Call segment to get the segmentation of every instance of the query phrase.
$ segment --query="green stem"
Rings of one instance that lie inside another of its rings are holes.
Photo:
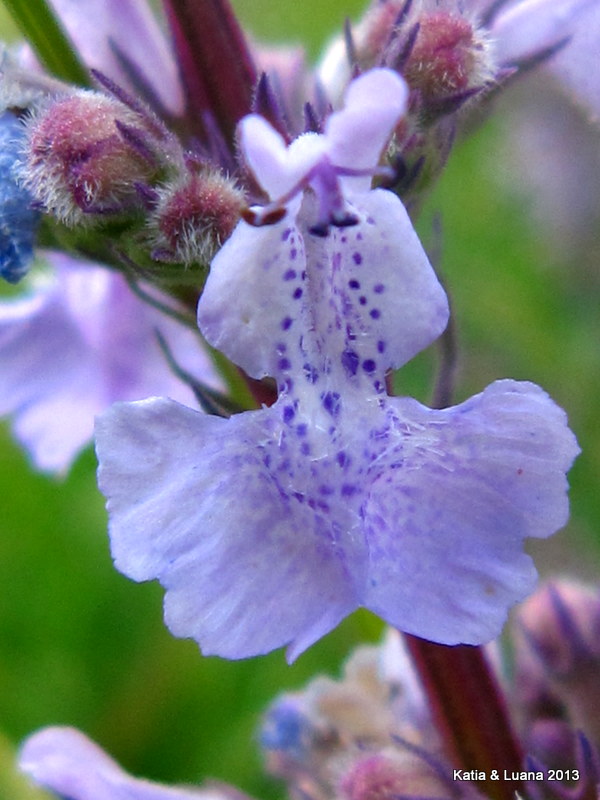
[[[4,5],[48,72],[61,80],[83,86],[91,86],[88,69],[81,63],[74,47],[65,31],[45,0],[3,0]]]
[[[481,648],[463,645],[451,647],[437,644],[405,634],[407,645],[428,700],[433,719],[446,747],[446,752],[455,768],[469,772],[475,771],[480,778],[474,782],[484,794],[493,800],[514,800],[515,793],[523,790],[522,782],[503,779],[504,772],[513,773],[522,771],[523,758],[520,746],[511,725],[504,697]]]

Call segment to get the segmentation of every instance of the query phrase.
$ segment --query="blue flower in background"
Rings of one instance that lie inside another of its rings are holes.
[[[33,257],[33,250],[39,214],[31,206],[32,199],[28,191],[20,186],[17,180],[15,166],[20,155],[21,143],[24,133],[23,129],[18,119],[10,113],[6,113],[0,117],[0,275],[10,283],[17,283],[27,273],[29,265]]]

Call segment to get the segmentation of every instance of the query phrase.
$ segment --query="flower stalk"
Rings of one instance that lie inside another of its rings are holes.
[[[510,773],[522,770],[523,758],[519,744],[512,729],[505,701],[481,647],[461,645],[451,647],[434,643],[411,635],[405,635],[405,640],[429,703],[431,713],[437,728],[445,743],[448,755],[457,769],[485,774],[482,779],[475,782],[486,796],[495,800],[513,800],[515,791],[522,791],[522,785],[513,781],[509,783],[502,779],[505,770]]]
[[[197,116],[209,126],[203,133],[209,135],[210,123],[216,123],[228,142],[232,142],[237,122],[251,110],[251,102],[256,80],[256,70],[242,31],[228,3],[224,0],[164,0],[164,7],[174,40],[176,54],[187,100],[189,117]],[[214,120],[207,121],[207,114],[213,114]]]

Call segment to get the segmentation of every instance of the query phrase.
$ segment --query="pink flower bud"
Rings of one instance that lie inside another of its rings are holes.
[[[410,87],[419,90],[424,100],[439,100],[447,96],[463,92],[473,87],[480,79],[480,64],[484,51],[484,45],[470,21],[459,15],[443,11],[432,13],[424,13],[418,18],[419,29],[414,43],[402,72]]]
[[[157,168],[158,162],[153,163],[151,148],[147,149],[142,144],[144,137],[151,138],[144,129],[145,121],[137,114],[114,98],[97,92],[80,90],[68,95],[55,98],[32,115],[27,126],[27,142],[23,170],[24,182],[38,202],[61,221],[70,225],[79,224],[93,219],[95,215],[120,213],[138,202],[137,183],[147,181]]]
[[[151,236],[155,247],[154,256],[161,260],[176,261],[188,265],[195,264],[208,264],[222,243],[229,237],[238,221],[245,202],[243,193],[232,182],[217,172],[205,171],[200,173],[188,174],[159,190],[157,206],[149,222]]]

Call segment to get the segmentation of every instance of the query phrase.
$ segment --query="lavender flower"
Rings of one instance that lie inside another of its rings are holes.
[[[230,793],[223,788],[215,789],[203,789],[187,787],[170,787],[130,776],[111,758],[79,731],[66,727],[50,727],[39,731],[28,738],[22,748],[19,761],[20,768],[37,783],[57,793],[66,800],[227,800],[236,796],[240,800],[243,796],[240,792]]]
[[[4,300],[0,305],[0,415],[12,415],[14,434],[28,451],[37,467],[43,470],[65,472],[78,452],[91,440],[95,415],[117,400],[142,398],[153,393],[166,394],[176,399],[191,402],[194,395],[170,370],[156,336],[156,329],[163,333],[177,360],[199,379],[219,388],[220,383],[196,335],[136,297],[121,276],[88,262],[80,262],[57,252],[45,254],[55,272],[25,296]]]
[[[108,500],[113,554],[117,568],[136,580],[159,578],[166,589],[166,620],[174,635],[195,637],[205,652],[240,659],[288,644],[291,660],[357,607],[364,605],[398,628],[443,643],[481,643],[496,636],[511,605],[531,591],[537,573],[521,545],[527,536],[547,537],[565,523],[568,514],[565,473],[579,449],[562,413],[539,387],[502,380],[458,407],[431,411],[412,399],[386,396],[385,371],[398,367],[441,334],[447,319],[447,302],[399,199],[384,190],[370,191],[368,177],[404,107],[406,88],[389,70],[373,70],[350,84],[345,109],[330,116],[323,135],[303,135],[288,148],[266,122],[253,115],[242,122],[242,145],[248,163],[274,202],[247,216],[259,228],[242,221],[216,257],[199,308],[199,324],[207,339],[254,377],[275,376],[280,394],[274,406],[224,419],[205,416],[163,398],[115,406],[98,420],[99,483]]]

